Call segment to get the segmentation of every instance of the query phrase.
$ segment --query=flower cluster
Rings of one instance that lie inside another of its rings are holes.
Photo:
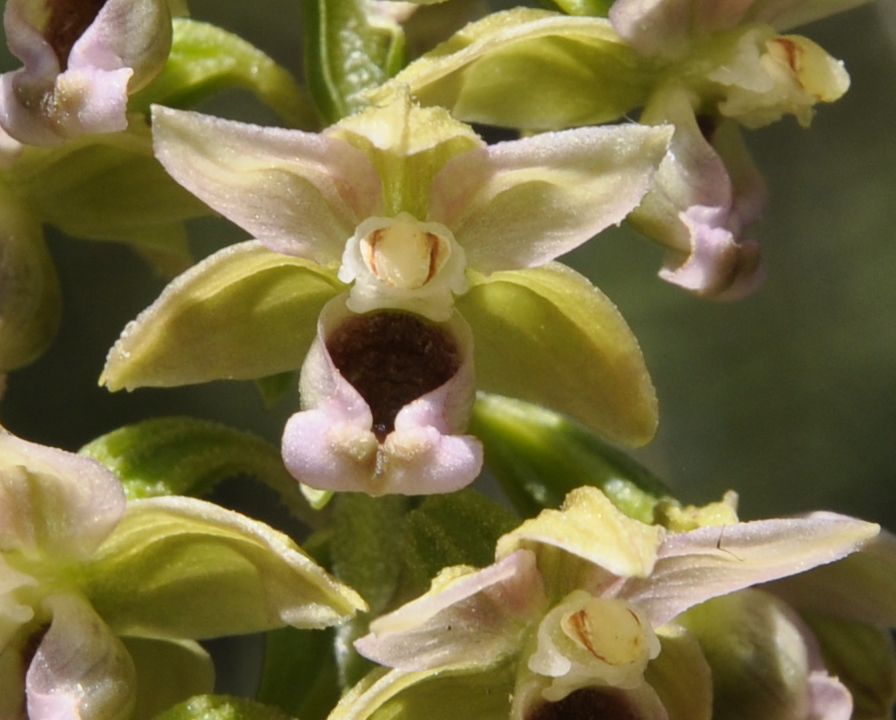
[[[758,243],[746,234],[765,206],[765,187],[740,134],[790,116],[808,127],[817,103],[837,100],[850,84],[845,69],[811,40],[782,32],[861,1],[555,0],[556,11],[517,8],[485,16],[451,34],[448,19],[467,8],[460,0],[440,9],[361,0],[303,2],[307,91],[269,57],[231,33],[188,18],[185,0],[7,0],[3,15],[9,49],[24,66],[0,75],[0,400],[10,372],[34,361],[48,347],[60,322],[62,290],[42,232],[45,224],[85,239],[127,241],[167,277],[159,298],[128,324],[108,354],[99,382],[111,390],[177,386],[227,379],[253,380],[272,405],[298,384],[299,400],[285,415],[280,448],[250,434],[193,417],[157,418],[108,432],[74,453],[26,441],[0,427],[0,719],[9,720],[183,720],[225,716],[276,720],[280,714],[334,720],[441,718],[687,720],[874,720],[891,716],[896,698],[896,538],[872,523],[833,513],[741,522],[734,493],[705,507],[683,507],[656,477],[616,447],[649,443],[658,423],[657,399],[638,340],[615,306],[590,280],[557,260],[624,220],[668,249],[662,277],[700,295],[733,299],[754,290],[763,275]],[[267,632],[258,702],[211,697],[215,672],[203,639]],[[266,483],[311,533],[296,531],[306,547],[267,524],[204,499],[223,480],[247,475]],[[286,127],[252,124],[193,111],[203,100],[232,89],[249,89]],[[215,212],[252,236],[193,262],[184,222]],[[519,515],[469,488],[486,465]],[[424,50],[407,64],[407,47]]]

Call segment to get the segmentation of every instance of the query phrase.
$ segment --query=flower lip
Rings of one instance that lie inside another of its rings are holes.
[[[381,311],[349,317],[326,340],[327,349],[339,373],[355,388],[368,404],[373,416],[373,431],[380,443],[393,431],[397,414],[404,406],[447,382],[457,371],[461,365],[460,351],[455,341],[443,330],[410,313],[391,311]]]
[[[481,444],[471,436],[459,435],[468,423],[475,395],[472,350],[472,331],[456,311],[447,323],[429,324],[419,316],[394,310],[357,315],[347,307],[348,293],[335,298],[321,311],[316,338],[301,369],[300,392],[303,410],[290,417],[283,434],[282,452],[288,471],[306,486],[322,490],[361,491],[374,495],[396,493],[413,495],[452,492],[474,481],[482,465]],[[344,327],[346,338],[333,342],[333,336]]]
[[[586,687],[578,689],[559,701],[542,703],[536,707],[526,716],[526,720],[560,720],[577,717],[614,718],[614,720],[638,720],[643,716],[638,713],[627,695],[608,688]]]
[[[68,64],[69,56],[74,45],[94,21],[107,0],[50,0],[46,3],[50,11],[48,20],[43,32],[44,37],[52,48],[59,61],[60,68],[65,69]]]

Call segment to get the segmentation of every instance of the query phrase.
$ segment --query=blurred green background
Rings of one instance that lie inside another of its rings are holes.
[[[854,86],[836,105],[820,107],[811,130],[802,130],[791,119],[748,135],[748,141],[770,185],[770,209],[753,234],[762,241],[769,275],[763,288],[745,301],[723,304],[699,300],[657,279],[661,250],[625,229],[611,231],[568,257],[616,302],[641,341],[661,403],[661,430],[652,445],[636,453],[687,501],[707,502],[732,487],[740,492],[743,518],[827,508],[878,520],[896,530],[896,156],[896,0],[880,2],[809,26],[801,31],[848,65]],[[65,298],[63,326],[53,348],[35,364],[11,375],[0,418],[11,431],[29,439],[72,449],[123,424],[165,414],[187,414],[219,420],[277,441],[286,417],[295,410],[295,394],[268,412],[251,383],[218,383],[198,387],[111,394],[95,385],[107,351],[127,322],[154,300],[166,282],[123,246],[75,241],[50,231],[48,240],[59,267]],[[297,72],[301,61],[299,4],[285,0],[250,3],[191,0],[192,15],[240,33]],[[197,254],[204,254],[245,236],[221,220],[195,222]]]

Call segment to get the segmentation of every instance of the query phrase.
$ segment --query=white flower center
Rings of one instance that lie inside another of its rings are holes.
[[[612,599],[591,598],[584,607],[563,617],[560,623],[563,632],[578,645],[598,660],[613,666],[618,666],[640,662],[646,655],[646,640],[642,620],[624,601]]]
[[[450,257],[451,249],[449,241],[435,233],[425,231],[419,223],[397,220],[387,227],[374,230],[360,241],[361,255],[368,269],[382,282],[391,287],[412,290],[421,288],[438,273]]]
[[[621,599],[595,597],[583,590],[575,590],[546,615],[539,627],[537,651],[528,660],[529,670],[555,679],[543,692],[545,699],[555,702],[577,689],[598,683],[612,687],[631,689],[641,684],[647,663],[658,654],[660,648],[658,640],[653,630],[633,605]]]
[[[453,295],[467,291],[465,275],[466,261],[465,253],[449,229],[440,223],[419,221],[406,212],[392,218],[372,217],[361,223],[346,244],[338,277],[345,283],[354,283],[347,305],[352,312],[363,313],[378,309],[401,309],[421,315],[437,322],[448,321],[453,311]]]
[[[849,77],[841,63],[830,56],[816,44],[800,36],[780,36],[769,26],[759,26],[747,30],[732,48],[734,54],[706,77],[725,86],[725,97],[719,104],[720,112],[751,128],[760,127],[779,120],[784,114],[793,114],[802,125],[808,126],[813,114],[813,107],[818,101],[831,102],[839,98],[849,87]]]

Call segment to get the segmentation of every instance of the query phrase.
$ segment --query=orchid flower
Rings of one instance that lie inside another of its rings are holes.
[[[765,126],[791,113],[805,128],[810,124],[815,103],[839,100],[849,87],[849,78],[842,64],[806,37],[780,34],[783,29],[857,5],[855,0],[825,3],[814,0],[791,0],[781,3],[747,2],[720,10],[707,3],[675,0],[617,0],[610,11],[610,23],[639,53],[685,75],[684,80],[671,78],[660,81],[645,105],[641,123],[674,123],[677,129],[672,149],[643,208],[633,213],[631,222],[671,249],[661,276],[689,290],[721,298],[736,298],[751,292],[763,278],[757,242],[742,235],[761,215],[765,205],[765,186],[741,139],[736,122],[750,128]]]
[[[615,121],[641,108],[640,123],[675,125],[671,147],[643,204],[629,217],[634,226],[669,249],[661,277],[701,295],[730,299],[750,292],[763,277],[757,242],[744,235],[766,205],[764,185],[742,141],[739,124],[754,129],[792,113],[803,126],[809,125],[815,103],[836,101],[846,90],[850,81],[842,65],[805,37],[779,34],[786,28],[857,5],[857,0],[716,3],[693,0],[616,0],[608,18],[563,15],[522,8],[492,15],[461,30],[449,41],[408,66],[390,82],[368,93],[375,101],[392,91],[392,85],[405,84],[422,103],[446,105],[460,119],[540,131]]]
[[[322,627],[338,622],[366,606],[354,592],[332,579],[285,536],[262,524],[198,499],[169,497],[126,502],[120,481],[94,459],[27,442],[0,429],[0,688],[0,718],[107,720],[151,717],[178,700],[212,689],[213,673],[209,657],[194,639],[261,631],[281,626]]]
[[[128,127],[127,106],[129,96],[147,85],[160,72],[168,56],[172,40],[171,14],[186,11],[182,0],[95,0],[88,2],[37,0],[9,0],[5,5],[4,22],[9,48],[25,65],[0,77],[0,124],[11,136],[24,143],[36,145],[56,145],[80,135],[122,131]]]
[[[305,355],[301,381],[303,411],[288,421],[282,442],[285,462],[302,484],[324,490],[361,490],[372,494],[449,492],[472,482],[482,465],[479,442],[463,434],[474,398],[474,367],[480,385],[549,404],[577,416],[611,438],[631,443],[647,442],[655,426],[655,399],[635,340],[614,307],[583,277],[550,261],[622,218],[640,201],[666,148],[668,131],[646,127],[588,128],[487,146],[473,131],[440,109],[420,109],[401,91],[388,102],[345,119],[320,134],[253,126],[156,107],[153,120],[157,156],[176,180],[259,240],[224,249],[181,276],[127,329],[110,353],[102,380],[112,388],[180,384],[222,378],[251,378],[296,369]]]
[[[591,715],[598,706],[609,717],[696,719],[715,717],[712,707],[713,670],[695,638],[679,620],[689,609],[703,607],[719,596],[740,597],[743,590],[838,561],[875,541],[879,526],[838,515],[817,512],[806,517],[705,526],[678,534],[625,517],[597,488],[583,487],[570,493],[562,510],[547,510],[498,541],[495,564],[480,570],[468,567],[447,568],[435,579],[430,592],[370,624],[371,633],[355,643],[361,654],[393,670],[374,674],[342,700],[329,720],[362,720],[387,703],[401,717],[400,708],[412,708],[437,696],[447,703],[455,694],[471,707],[468,716],[522,719]],[[791,677],[807,714],[787,716],[804,720],[823,717],[826,698],[850,695],[825,669],[817,654],[805,666],[801,683]]]

